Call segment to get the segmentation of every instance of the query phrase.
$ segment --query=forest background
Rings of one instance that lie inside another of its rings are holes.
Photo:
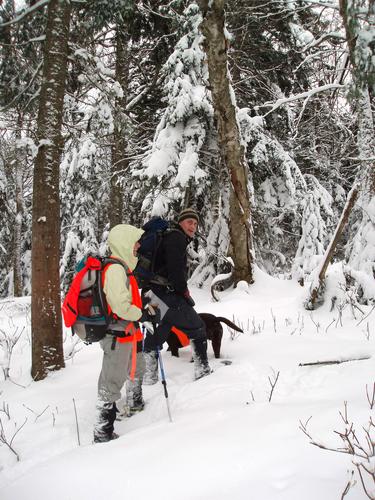
[[[60,304],[78,261],[88,253],[105,253],[108,229],[118,223],[141,225],[153,214],[173,219],[182,207],[194,206],[201,215],[200,237],[190,255],[191,282],[199,287],[210,285],[216,275],[229,272],[228,255],[234,263],[233,279],[252,282],[254,263],[273,276],[296,280],[306,288],[306,307],[314,307],[322,299],[326,258],[343,262],[347,290],[364,304],[375,298],[375,136],[374,132],[375,58],[375,5],[371,0],[342,0],[338,2],[217,0],[206,1],[52,0],[26,1],[21,4],[8,0],[1,1],[0,126],[0,296],[32,295],[33,378],[43,379],[50,369],[63,367]]]

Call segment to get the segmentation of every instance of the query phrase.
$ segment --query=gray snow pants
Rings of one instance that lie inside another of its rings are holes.
[[[102,367],[98,382],[98,397],[96,411],[96,417],[94,427],[94,441],[99,442],[103,442],[112,439],[114,425],[117,409],[115,402],[121,398],[121,391],[127,378],[129,377],[131,365],[131,359],[133,344],[132,342],[120,343],[114,340],[113,335],[106,335],[100,343],[103,353]],[[142,358],[137,365],[134,381],[140,380],[140,385],[142,381],[144,366]],[[137,355],[137,362],[142,353]]]
[[[113,335],[106,335],[100,343],[103,350],[103,356],[102,367],[98,382],[98,402],[109,403],[113,403],[121,398],[121,391],[127,378],[128,378],[130,373],[133,342],[122,343],[116,342],[114,351],[112,348]],[[144,363],[141,348],[137,356],[136,370],[135,375],[134,382],[138,381],[142,381],[144,370]]]
[[[113,339],[113,335],[106,335],[103,340],[100,341],[101,348],[103,349],[103,356],[102,367],[98,382],[98,403],[112,403],[121,398],[121,390],[129,373],[131,361],[132,342],[120,343],[116,341],[114,350],[112,349]]]

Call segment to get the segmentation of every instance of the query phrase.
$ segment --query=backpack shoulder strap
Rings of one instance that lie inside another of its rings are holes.
[[[133,273],[127,265],[120,259],[113,256],[111,256],[103,259],[102,264],[103,271],[107,269],[109,265],[113,264],[117,264],[121,265],[124,269],[128,277],[132,275],[133,275]]]
[[[126,264],[126,263],[115,257],[111,256],[109,258],[105,258],[103,262],[102,281],[102,289],[104,286],[105,275],[109,266],[113,264],[117,264],[121,265],[124,269],[128,280],[132,296],[132,304],[141,309],[142,309],[142,303],[139,291],[137,282],[132,271],[130,269]],[[110,309],[108,304],[108,310]]]

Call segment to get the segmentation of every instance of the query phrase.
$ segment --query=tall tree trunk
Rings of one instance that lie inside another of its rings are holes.
[[[15,184],[15,196],[16,210],[13,231],[13,292],[15,297],[22,297],[23,285],[21,264],[22,242],[22,227],[24,215],[23,186],[23,164],[18,147],[16,146],[16,150],[14,170]],[[18,115],[16,135],[17,140],[21,138],[21,132],[23,119],[21,111],[19,111]]]
[[[127,136],[125,111],[127,99],[129,71],[128,50],[128,35],[123,32],[123,26],[118,26],[116,34],[116,79],[120,84],[123,92],[123,96],[116,99],[115,106],[115,113],[112,152],[112,161],[110,191],[110,227],[123,222],[124,192],[121,183],[121,179],[126,171],[128,166],[128,160],[126,159],[127,143]]]
[[[207,56],[210,84],[218,127],[219,142],[222,156],[230,177],[231,183],[230,210],[230,219],[229,223],[234,265],[234,281],[244,280],[253,283],[253,249],[251,216],[250,195],[248,185],[247,167],[244,148],[241,142],[241,136],[236,115],[236,109],[234,95],[230,82],[228,67],[227,49],[228,41],[225,36],[224,29],[224,0],[199,0],[203,16],[201,27],[202,32],[205,37],[204,46]]]
[[[31,374],[36,381],[46,377],[48,371],[64,368],[59,273],[60,212],[59,195],[59,169],[62,146],[61,130],[65,84],[67,68],[68,39],[71,8],[69,0],[51,0],[48,6],[48,14],[44,52],[43,80],[40,94],[37,135],[39,148],[35,162],[33,186],[32,249],[32,367]]]
[[[375,224],[374,220],[375,216],[375,130],[371,99],[371,89],[375,71],[373,42],[366,48],[360,38],[360,31],[363,31],[365,21],[371,28],[374,20],[374,6],[371,0],[367,2],[368,9],[367,16],[365,10],[366,2],[356,1],[340,0],[340,11],[343,21],[347,40],[353,80],[353,106],[356,110],[358,126],[357,137],[357,146],[359,161],[359,167],[358,180],[361,186],[358,201],[362,209],[362,220],[353,239],[353,245],[349,260],[349,264],[354,268],[364,272],[367,276],[372,274],[375,279]],[[372,50],[372,58],[368,57]],[[367,38],[371,32],[367,31]]]

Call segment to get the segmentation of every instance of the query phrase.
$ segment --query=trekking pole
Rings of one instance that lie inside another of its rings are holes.
[[[169,420],[172,424],[172,419],[169,402],[168,395],[167,385],[162,357],[159,348],[156,336],[156,330],[157,326],[155,321],[152,321],[152,324],[154,332],[155,337],[156,353],[158,363],[160,368],[161,380],[164,390],[164,394],[166,402],[169,419]]]

